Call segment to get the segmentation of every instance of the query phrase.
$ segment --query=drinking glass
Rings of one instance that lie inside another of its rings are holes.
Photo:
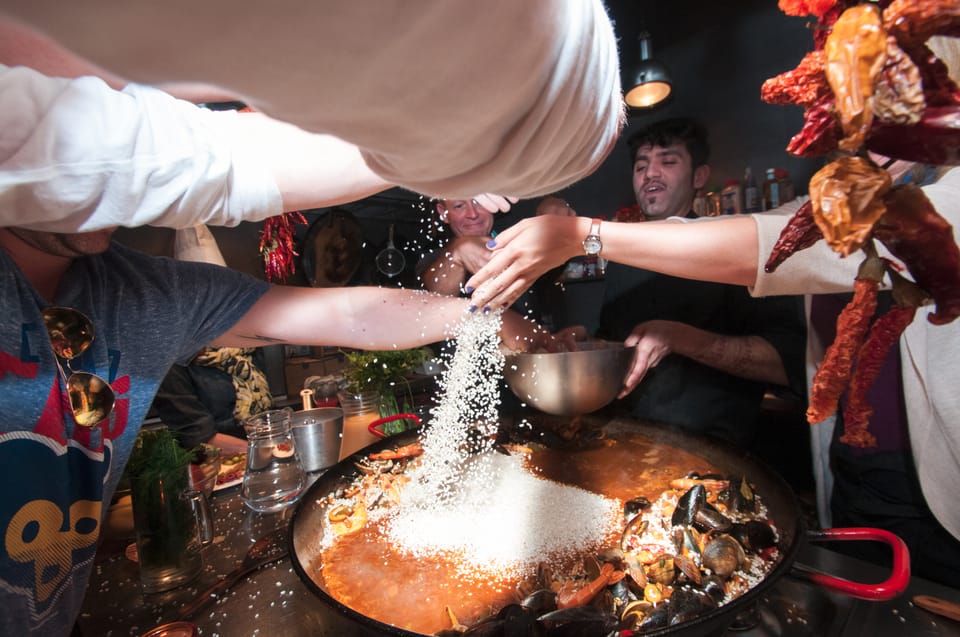
[[[294,503],[306,485],[305,473],[298,455],[291,427],[292,411],[289,407],[278,410],[270,410],[247,418],[244,422],[248,442],[245,472],[242,481],[241,496],[245,504],[256,512],[265,513],[278,511]]]

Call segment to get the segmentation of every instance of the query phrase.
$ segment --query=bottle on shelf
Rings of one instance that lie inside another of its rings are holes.
[[[779,207],[784,202],[781,184],[778,180],[776,174],[776,169],[769,167],[766,171],[765,180],[763,186],[764,209],[769,210]]]
[[[778,167],[775,171],[776,178],[780,184],[781,203],[785,203],[796,198],[795,189],[792,181],[787,170]]]
[[[745,170],[743,184],[743,212],[750,213],[761,212],[763,204],[762,195],[761,191],[753,174],[749,165]]]
[[[721,193],[721,212],[725,215],[739,214],[743,212],[743,196],[741,186],[739,180],[731,179],[726,182]]]

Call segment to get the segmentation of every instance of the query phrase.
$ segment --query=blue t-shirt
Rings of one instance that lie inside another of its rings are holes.
[[[53,304],[78,309],[93,321],[96,336],[90,348],[70,364],[72,369],[92,372],[109,381],[116,395],[115,408],[105,424],[90,429],[76,426],[41,315],[46,304],[5,251],[0,251],[0,462],[4,475],[0,506],[0,635],[68,635],[79,611],[93,562],[103,517],[159,383],[174,362],[186,362],[196,351],[231,328],[268,289],[269,284],[225,268],[145,255],[115,243],[106,254],[76,259],[64,277]]]

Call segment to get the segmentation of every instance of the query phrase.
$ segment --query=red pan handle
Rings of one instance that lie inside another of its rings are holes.
[[[368,424],[368,431],[375,436],[382,438],[388,438],[387,434],[383,433],[378,427],[386,423],[398,420],[414,420],[417,426],[422,424],[421,420],[416,414],[406,413],[402,414],[397,414],[381,418],[373,421]]]
[[[810,531],[806,534],[811,541],[839,541],[862,540],[882,542],[889,546],[893,553],[893,563],[890,577],[885,581],[874,584],[859,583],[822,573],[800,564],[793,564],[793,574],[831,590],[856,598],[873,601],[883,601],[890,600],[902,594],[907,587],[910,577],[910,563],[908,547],[900,537],[889,531],[873,528],[852,527],[827,529],[816,531]]]

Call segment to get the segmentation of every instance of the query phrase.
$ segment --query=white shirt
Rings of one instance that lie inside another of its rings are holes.
[[[960,375],[956,362],[957,354],[960,350],[960,324],[957,320],[939,327],[928,322],[925,309],[921,309],[900,339],[903,385],[912,451],[926,502],[940,523],[955,537],[960,538],[960,509],[957,505],[957,489],[960,484],[960,392],[956,391]],[[841,258],[822,241],[791,256],[772,274],[763,272],[763,265],[789,215],[753,214],[758,230],[761,261],[758,265],[756,286],[751,291],[755,295],[827,293],[852,290],[860,258]],[[954,241],[958,240],[957,228],[960,223],[960,168],[953,168],[936,183],[922,188],[935,208],[953,227]],[[833,424],[832,419],[813,426],[814,471],[818,479],[818,499],[822,522],[831,487],[827,455]],[[815,363],[822,359],[822,349],[815,342],[812,347],[820,349],[819,355],[808,346],[808,373],[815,370]],[[882,256],[890,255],[878,244]],[[783,211],[791,215],[795,207]]]
[[[69,48],[112,71],[138,82],[200,82],[225,88],[263,113],[313,132],[333,135],[359,147],[368,166],[386,181],[426,195],[468,197],[484,192],[529,197],[551,193],[592,173],[612,149],[622,125],[623,115],[615,34],[601,1],[511,0],[438,0],[433,2],[394,0],[247,2],[242,6],[223,0],[122,3],[105,0],[64,3],[51,0],[9,0],[1,10],[49,34]],[[119,120],[138,132],[136,151],[168,134],[187,142],[192,119],[182,111],[174,122],[125,114]],[[17,113],[19,126],[52,125],[55,117],[71,118],[76,127],[80,113],[69,113],[57,95],[45,94],[46,119],[27,112]],[[218,151],[215,139],[192,172],[225,171],[213,164],[234,159]],[[140,89],[128,93],[139,101],[153,101]],[[50,154],[40,155],[37,168],[49,169]],[[223,212],[235,220],[247,211]],[[5,109],[0,115],[5,125],[9,116]],[[233,169],[246,172],[251,163]],[[234,174],[229,187],[240,181]]]

